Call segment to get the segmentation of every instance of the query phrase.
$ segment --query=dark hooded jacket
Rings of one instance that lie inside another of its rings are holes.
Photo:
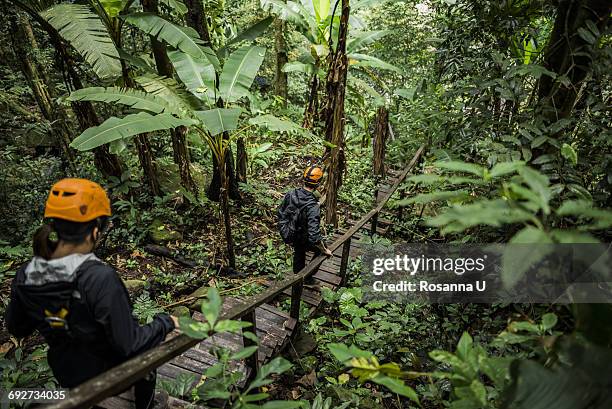
[[[25,337],[37,329],[49,344],[48,363],[61,386],[71,388],[123,362],[129,358],[158,345],[175,326],[167,314],[160,314],[149,324],[140,326],[132,314],[132,309],[127,290],[114,269],[90,254],[74,254],[57,259],[47,260],[37,257],[18,271],[12,283],[11,299],[6,311],[6,324],[9,332],[17,337]],[[48,311],[58,310],[58,302],[68,305],[67,328],[58,329],[52,328],[46,318]],[[58,301],[63,296],[64,301]]]
[[[322,241],[322,238],[320,230],[320,207],[318,201],[313,193],[303,188],[298,188],[288,193],[294,195],[297,199],[298,207],[301,209],[298,221],[298,229],[296,232],[296,245],[308,245],[313,246]]]

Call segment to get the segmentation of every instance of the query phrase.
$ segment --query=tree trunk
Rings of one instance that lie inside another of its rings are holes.
[[[373,170],[375,175],[381,176],[385,176],[385,154],[386,142],[388,134],[389,124],[389,111],[383,106],[378,108],[376,120],[376,125],[373,143]]]
[[[221,193],[221,210],[223,219],[226,242],[229,267],[235,269],[236,265],[235,260],[235,256],[234,245],[231,228],[231,223],[229,203],[228,185],[229,181],[226,174],[227,167],[221,167],[221,182],[222,186]],[[230,166],[229,169],[233,169]]]
[[[348,67],[348,62],[346,54],[346,47],[349,15],[350,11],[349,0],[342,0],[342,10],[339,29],[338,44],[334,53],[330,55],[330,65],[327,78],[327,104],[325,109],[326,115],[326,121],[325,125],[326,133],[325,139],[335,146],[330,149],[330,159],[328,175],[326,186],[325,216],[326,222],[338,227],[337,208],[337,199],[338,191],[342,183],[342,176],[345,169],[344,142],[344,106],[346,82]]]
[[[236,166],[236,176],[237,182],[246,183],[247,181],[247,171],[248,161],[247,152],[244,140],[245,139],[241,137],[237,139],[237,152],[236,157],[237,161]]]
[[[210,47],[212,44],[204,7],[203,0],[186,0],[185,3],[188,9],[186,16],[187,25],[191,27],[196,30],[203,41],[204,41],[205,45]]]
[[[157,172],[157,166],[153,158],[153,154],[149,138],[149,134],[145,133],[137,136],[133,139],[136,147],[143,174],[152,194],[155,196],[161,196],[162,192]],[[121,60],[122,72],[122,76],[124,84],[127,88],[136,88],[135,82],[131,76],[130,69],[123,60]],[[121,45],[116,43],[116,45],[119,49]]]
[[[314,125],[315,120],[317,119],[317,115],[319,111],[318,91],[319,89],[319,80],[316,71],[311,78],[311,84],[309,93],[308,98],[307,105],[304,112],[304,117],[302,127],[307,129],[311,129]]]
[[[585,22],[591,20],[603,33],[612,11],[612,3],[608,0],[561,0],[558,5],[555,23],[548,42],[544,57],[544,67],[560,76],[566,76],[569,80],[565,85],[544,75],[540,79],[538,91],[540,101],[548,108],[546,115],[551,123],[563,118],[569,118],[574,107],[583,81],[591,70],[593,61],[590,55],[594,46],[580,36],[578,30],[582,29],[591,32]]]
[[[233,154],[230,148],[228,146],[225,158],[225,168],[229,197],[234,200],[238,200],[241,198],[238,186],[238,182],[234,170],[234,165]],[[220,199],[222,183],[221,171],[216,158],[212,154],[213,168],[213,176],[207,191],[207,197],[213,201],[219,201]]]
[[[40,65],[36,60],[37,43],[33,34],[29,21],[19,12],[9,12],[10,27],[13,33],[12,44],[15,54],[20,62],[21,69],[31,89],[43,116],[51,125],[53,134],[57,144],[64,153],[64,163],[74,171],[75,167],[74,163],[75,155],[70,145],[72,139],[67,125],[68,121],[65,111],[55,103],[55,97],[44,78],[48,78],[43,70],[39,70]]]
[[[190,158],[189,157],[186,138],[187,128],[182,126],[175,129],[171,129],[170,132],[172,143],[174,161],[178,168],[180,177],[181,185],[187,190],[197,195],[197,186],[191,174]],[[150,36],[151,44],[158,73],[162,76],[172,78],[174,73],[173,67],[166,53],[166,45],[153,36]],[[157,0],[142,0],[143,11],[158,14],[158,5]]]
[[[277,18],[275,22],[275,37],[276,59],[275,88],[275,94],[283,99],[283,106],[287,108],[288,92],[288,80],[287,73],[282,70],[284,66],[288,61],[285,37],[283,36],[286,29],[286,24],[281,18]]]

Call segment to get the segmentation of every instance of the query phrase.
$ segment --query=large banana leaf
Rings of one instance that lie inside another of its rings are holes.
[[[349,60],[351,60],[351,66],[359,67],[360,66],[364,66],[383,69],[393,71],[402,74],[403,72],[401,69],[391,64],[372,56],[364,54],[354,53],[348,55]]]
[[[196,58],[179,50],[168,51],[168,56],[173,65],[176,70],[177,74],[183,83],[192,93],[205,102],[209,106],[214,106],[216,99],[216,91],[215,86],[216,72],[213,66],[209,61]]]
[[[81,151],[86,151],[116,140],[154,131],[175,128],[179,126],[188,126],[193,124],[194,120],[184,119],[179,119],[168,113],[164,113],[156,115],[152,115],[141,111],[140,113],[128,115],[123,118],[111,117],[99,126],[93,127],[86,130],[78,137],[73,140],[70,146]]]
[[[378,31],[370,31],[362,33],[350,39],[347,44],[347,54],[354,53],[358,51],[362,48],[378,40],[383,37],[393,32],[390,30],[380,30]]]
[[[178,0],[160,0],[160,4],[161,3],[165,5],[179,14],[182,15],[186,14],[188,10],[187,6],[182,2]]]
[[[157,95],[165,99],[170,104],[178,107],[182,110],[188,111],[202,109],[202,102],[192,94],[186,90],[173,79],[159,76],[155,74],[147,74],[135,78],[136,81],[147,93]]]
[[[234,102],[249,94],[249,89],[263,61],[266,49],[259,46],[243,46],[231,54],[225,63],[220,78],[220,83],[219,88],[221,96],[225,102]]]
[[[305,136],[314,137],[314,135],[307,130],[302,127],[294,122],[289,120],[282,119],[270,114],[265,114],[253,117],[248,120],[249,124],[264,127],[272,131],[279,132],[293,133],[297,133]]]
[[[217,108],[209,110],[195,112],[196,117],[201,120],[204,125],[213,137],[223,132],[235,130],[238,125],[238,120],[242,110],[239,108]]]
[[[226,43],[225,46],[218,50],[219,54],[224,55],[230,45],[238,43],[242,41],[252,41],[263,34],[274,20],[274,17],[270,16],[257,22],[238,34],[233,38]]]
[[[283,66],[282,71],[285,72],[300,72],[305,73],[310,75],[314,73],[316,68],[314,64],[306,64],[298,61],[294,61],[288,63]]]
[[[121,67],[117,50],[105,27],[97,15],[92,12],[86,5],[64,3],[50,7],[39,14],[54,27],[64,39],[70,43],[92,68],[99,77],[104,79],[118,76],[121,72]]]
[[[175,106],[169,103],[161,97],[138,90],[126,88],[110,87],[106,88],[100,87],[91,87],[77,90],[71,93],[67,100],[74,101],[94,101],[126,105],[132,108],[147,111],[154,114],[167,112],[179,115],[181,114],[180,110]]]
[[[218,59],[213,51],[208,47],[204,46],[202,40],[200,40],[196,31],[189,27],[184,27],[178,26],[152,13],[132,13],[123,18],[128,23],[135,26],[144,32],[157,38],[165,41],[174,47],[199,59],[206,59],[217,69],[221,68]]]
[[[318,25],[314,15],[307,10],[303,5],[298,2],[293,1],[275,0],[261,0],[260,2],[263,9],[271,12],[283,20],[291,22],[295,24],[300,32],[312,43],[316,43],[318,27]]]

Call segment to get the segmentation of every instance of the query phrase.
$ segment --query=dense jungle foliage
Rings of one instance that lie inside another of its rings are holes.
[[[303,169],[314,162],[325,167],[322,213],[327,238],[368,212],[375,204],[373,193],[387,168],[403,169],[423,143],[427,154],[391,201],[392,224],[387,235],[362,238],[362,242],[388,246],[394,243],[609,243],[612,236],[612,82],[612,2],[604,0],[139,0],[1,0],[0,60],[0,276],[3,314],[16,269],[31,258],[31,236],[41,223],[49,186],[63,177],[90,178],[108,190],[113,206],[112,225],[96,253],[119,272],[132,296],[135,316],[144,323],[163,310],[181,316],[181,328],[193,338],[242,329],[237,321],[219,321],[221,298],[261,293],[267,281],[285,278],[291,271],[291,251],[276,231],[276,210],[287,190],[300,185]],[[232,387],[238,380],[232,363],[256,353],[256,345],[235,353],[217,350],[220,362],[198,379],[182,378],[157,384],[172,395],[205,407],[221,399],[235,408],[545,408],[612,408],[612,304],[403,304],[364,300],[362,260],[350,263],[348,284],[337,291],[323,290],[324,306],[312,317],[303,305],[302,330],[284,354],[262,367],[244,391]],[[46,347],[39,335],[16,340],[3,325],[0,341],[0,388],[56,386],[46,361]],[[183,300],[198,289],[206,322],[193,321]],[[289,298],[277,306],[288,311]],[[508,280],[518,281],[521,270]]]

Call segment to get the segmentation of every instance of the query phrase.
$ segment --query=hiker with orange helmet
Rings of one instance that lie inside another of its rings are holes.
[[[96,183],[83,179],[63,179],[52,186],[46,204],[44,217],[51,220],[39,228],[34,235],[33,244],[34,258],[18,271],[12,283],[10,302],[6,311],[6,324],[9,332],[17,337],[25,337],[37,329],[49,345],[48,362],[61,387],[72,388],[124,361],[159,344],[177,325],[176,318],[163,314],[158,314],[150,324],[140,326],[133,316],[128,292],[114,269],[97,258],[93,253],[97,240],[104,229],[111,214],[110,201],[104,189]],[[136,408],[152,408],[155,386],[155,373],[135,383]],[[57,240],[52,240],[51,234],[57,235]]]
[[[332,255],[331,251],[324,244],[320,230],[320,206],[314,194],[323,179],[323,170],[318,166],[314,165],[306,168],[302,177],[303,187],[291,190],[285,196],[283,202],[278,210],[278,224],[280,233],[285,243],[292,245],[294,249],[293,262],[293,272],[297,273],[305,267],[306,251],[313,251],[315,257],[322,253],[328,256]],[[314,286],[314,281],[311,276],[306,282],[307,285]]]

